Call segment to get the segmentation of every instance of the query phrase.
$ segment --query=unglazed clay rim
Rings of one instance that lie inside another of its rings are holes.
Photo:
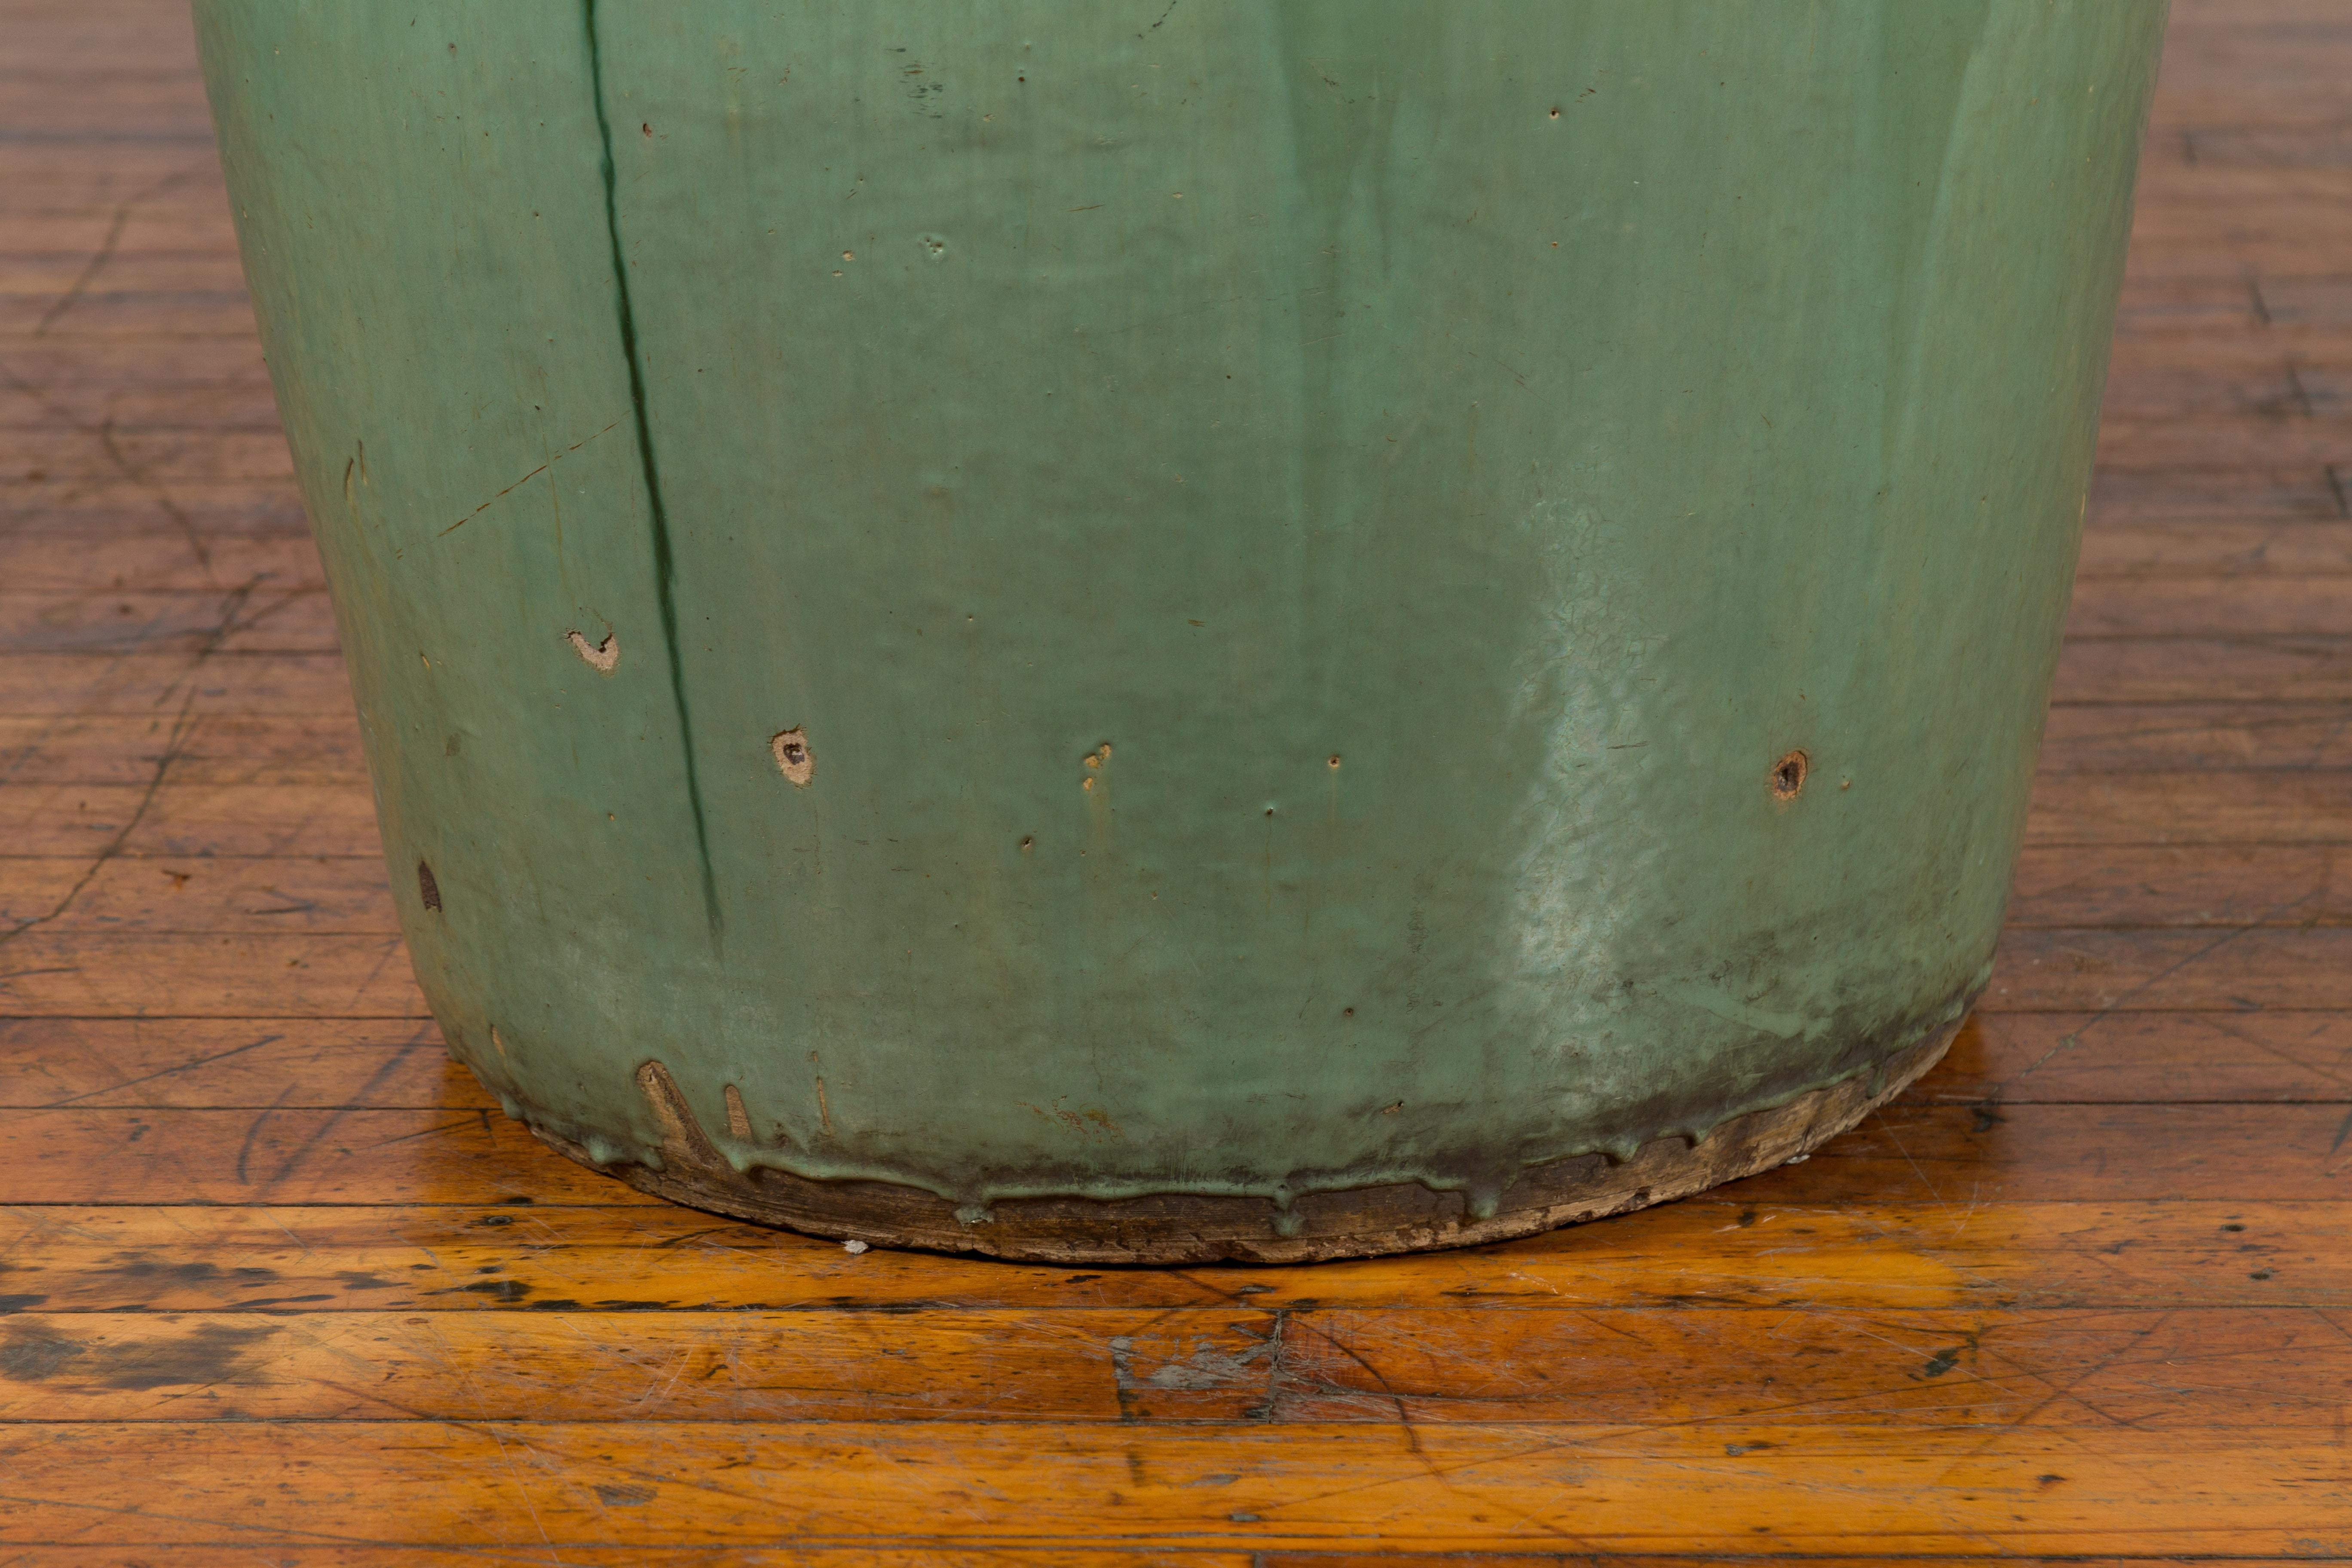
[[[638,1078],[664,1132],[661,1170],[639,1163],[599,1163],[583,1146],[531,1121],[533,1136],[570,1158],[642,1191],[694,1208],[833,1239],[1046,1264],[1168,1266],[1231,1261],[1279,1264],[1386,1255],[1499,1242],[1671,1201],[1801,1159],[1903,1091],[1942,1058],[1967,1013],[1868,1070],[1727,1121],[1696,1143],[1675,1134],[1654,1139],[1623,1162],[1596,1152],[1531,1167],[1508,1186],[1493,1215],[1473,1218],[1465,1195],[1410,1183],[1305,1194],[1293,1201],[1287,1236],[1276,1227],[1285,1216],[1266,1199],[1185,1194],[1113,1201],[1076,1197],[1000,1200],[989,1221],[960,1221],[954,1202],[922,1189],[880,1181],[817,1181],[763,1167],[739,1173],[710,1143],[663,1065],[649,1062]]]

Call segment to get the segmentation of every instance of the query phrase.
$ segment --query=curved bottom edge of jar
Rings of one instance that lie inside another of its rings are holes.
[[[954,1202],[922,1189],[879,1181],[818,1181],[765,1169],[738,1173],[709,1142],[665,1069],[650,1064],[639,1079],[665,1131],[662,1167],[599,1164],[584,1147],[531,1122],[532,1133],[559,1152],[645,1192],[688,1206],[829,1238],[1055,1265],[1186,1265],[1222,1261],[1287,1264],[1492,1244],[1671,1201],[1799,1160],[1904,1090],[1939,1060],[1968,1016],[1961,1016],[1868,1071],[1725,1122],[1700,1143],[1675,1135],[1652,1140],[1626,1161],[1594,1152],[1530,1167],[1505,1190],[1495,1213],[1476,1218],[1463,1194],[1407,1183],[1298,1195],[1284,1215],[1265,1199],[1180,1194],[1109,1201],[1074,1197],[1000,1201],[983,1224],[960,1220]]]

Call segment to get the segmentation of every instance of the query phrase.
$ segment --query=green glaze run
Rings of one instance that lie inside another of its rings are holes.
[[[1013,1194],[1291,1194],[1414,1180],[1484,1202],[1528,1164],[1685,1133],[1866,1071],[1959,1015],[1989,973],[2068,594],[2162,5],[2146,0],[1618,4],[1618,0],[696,0],[198,1],[198,27],[258,317],[349,656],[395,890],[417,971],[453,1048],[516,1110],[612,1160],[659,1161],[636,1068],[659,1059],[736,1165],[913,1184],[981,1214]],[[1782,799],[1775,763],[1800,751],[1804,787]]]

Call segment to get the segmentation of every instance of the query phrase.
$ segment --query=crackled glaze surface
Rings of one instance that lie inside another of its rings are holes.
[[[735,1167],[917,1188],[973,1217],[1011,1198],[1292,1197],[1414,1183],[1491,1216],[1525,1171],[1599,1152],[1618,1158],[1868,1074],[1951,1025],[1989,971],[2070,580],[2160,7],[1824,5],[1810,11],[1380,0],[954,9],[903,3],[347,6],[202,0],[198,28],[265,343],[337,603],[410,949],[450,1044],[511,1108],[600,1162],[654,1163],[665,1137],[638,1077],[654,1061]]]

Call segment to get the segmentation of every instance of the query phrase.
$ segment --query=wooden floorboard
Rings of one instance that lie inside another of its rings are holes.
[[[1690,1201],[1502,1247],[1304,1268],[1075,1270],[866,1252],[668,1207],[541,1150],[443,1053],[398,942],[335,629],[256,342],[182,7],[167,0],[0,0],[0,1567],[381,1568],[414,1563],[1272,1568],[1749,1563],[2300,1562],[2352,1558],[2352,6],[2340,0],[2179,0],[2146,154],[2084,550],[2010,918],[1991,991],[1937,1071],[1813,1159]]]

